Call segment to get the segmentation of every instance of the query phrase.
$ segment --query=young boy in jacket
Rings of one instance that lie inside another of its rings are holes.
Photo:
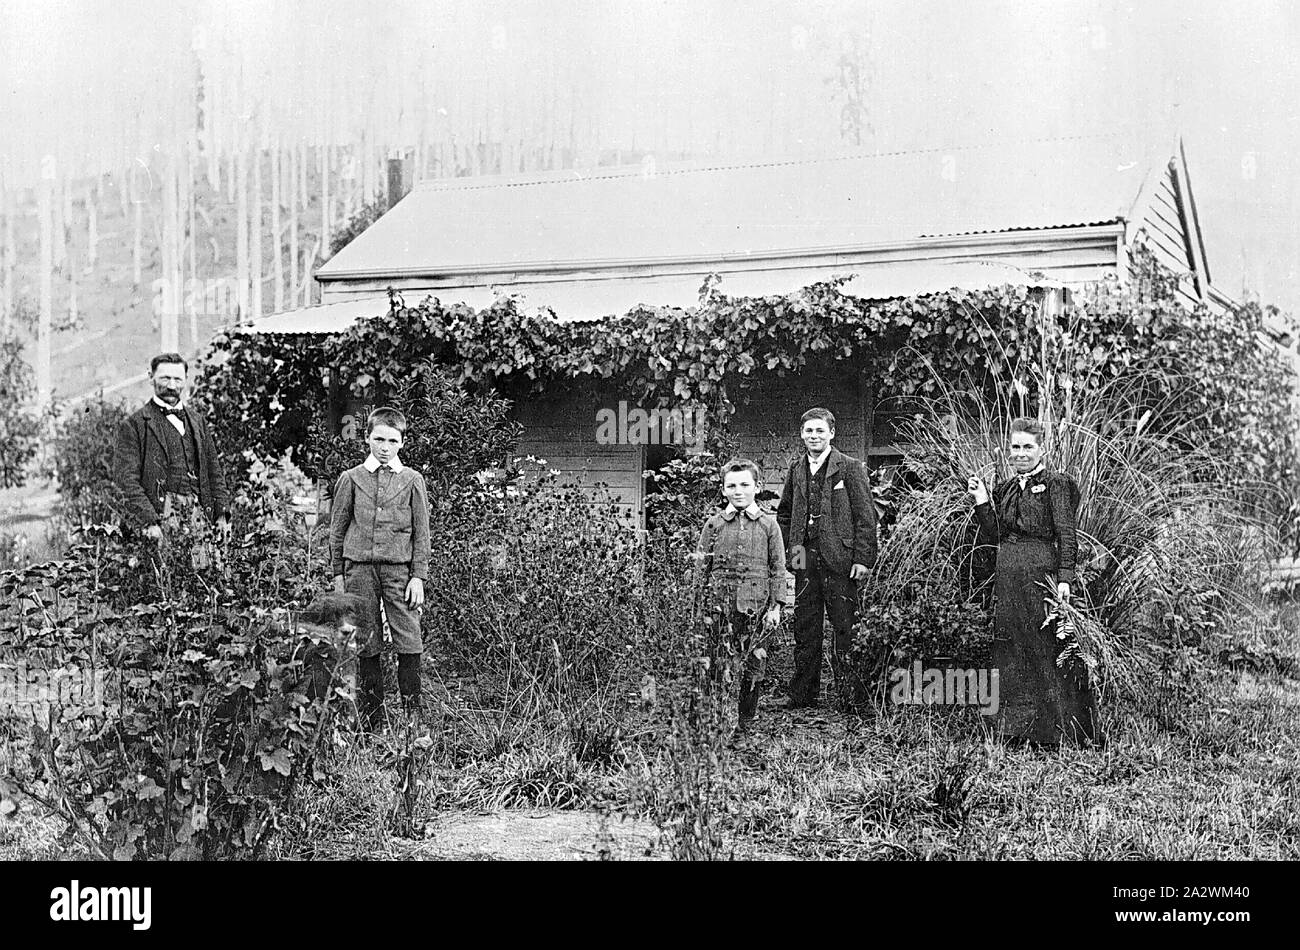
[[[426,485],[420,473],[402,464],[399,456],[408,422],[397,409],[380,407],[368,416],[369,458],[340,475],[334,493],[331,512],[331,559],[337,591],[358,594],[365,604],[359,622],[359,704],[364,722],[375,727],[383,701],[382,669],[379,656],[382,643],[381,603],[398,657],[398,685],[407,712],[419,715],[421,698],[420,662],[423,650],[418,611],[424,601],[430,558],[429,517]]]
[[[783,605],[788,606],[788,582],[784,542],[776,519],[755,503],[759,473],[754,461],[736,458],[722,468],[722,492],[729,504],[706,521],[695,553],[712,612],[713,636],[710,652],[711,674],[724,680],[734,675],[739,664],[739,725],[742,730],[755,718],[765,667],[765,640],[781,621]]]

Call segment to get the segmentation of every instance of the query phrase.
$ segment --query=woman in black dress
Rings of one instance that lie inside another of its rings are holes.
[[[1008,455],[1014,474],[989,493],[981,478],[972,476],[968,484],[981,530],[981,543],[996,544],[994,666],[999,672],[998,728],[1003,735],[1042,745],[1057,745],[1060,741],[1087,742],[1096,741],[1095,701],[1084,671],[1058,667],[1056,660],[1063,646],[1056,636],[1058,620],[1046,624],[1046,598],[1053,587],[1066,600],[1074,581],[1077,553],[1076,520],[1079,491],[1074,479],[1043,467],[1043,425],[1034,419],[1018,418],[1012,421]]]

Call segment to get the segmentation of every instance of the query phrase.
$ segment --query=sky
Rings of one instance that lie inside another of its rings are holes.
[[[827,81],[841,52],[857,48],[866,64],[867,146],[890,149],[1120,130],[1171,144],[1182,134],[1214,283],[1231,296],[1254,295],[1300,314],[1300,7],[1282,0],[1225,3],[1184,0],[968,0],[964,2],[811,0],[794,4],[765,0],[590,0],[499,2],[393,0],[383,5],[335,0],[169,0],[114,4],[83,0],[6,0],[0,12],[0,164],[20,185],[52,151],[74,162],[113,162],[163,136],[159,103],[183,83],[195,42],[241,66],[250,89],[272,89],[257,106],[271,116],[270,126],[318,128],[324,114],[333,114],[343,138],[372,122],[408,135],[418,121],[414,89],[431,89],[439,121],[529,127],[574,120],[588,139],[606,148],[653,149],[675,144],[707,157],[802,154],[839,148],[838,107]],[[385,98],[358,105],[356,91],[377,83]],[[352,94],[348,109],[328,106]]]

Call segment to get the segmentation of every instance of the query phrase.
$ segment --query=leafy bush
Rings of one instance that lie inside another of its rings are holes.
[[[120,492],[113,478],[112,461],[117,428],[130,414],[124,405],[100,397],[68,410],[57,424],[53,444],[53,463],[60,490],[61,512],[66,522],[72,526],[110,522],[119,517],[122,510]]]
[[[1300,380],[1268,339],[1264,308],[1253,302],[1223,313],[1202,305],[1189,312],[1177,300],[1178,279],[1140,246],[1132,256],[1136,275],[1132,290],[1104,285],[1065,315],[1064,323],[1045,334],[1041,361],[1056,371],[1035,374],[1054,391],[1047,401],[1066,405],[1072,396],[1124,379],[1127,397],[1138,410],[1153,409],[1147,427],[1182,451],[1201,452],[1207,447],[1231,461],[1264,519],[1275,524],[1300,492],[1300,435],[1295,426],[1295,401]]]
[[[4,574],[0,586],[0,655],[51,669],[69,667],[102,678],[107,700],[101,709],[52,707],[53,715],[34,726],[25,768],[7,782],[69,823],[69,831],[90,853],[105,857],[254,857],[263,853],[291,807],[303,781],[318,779],[343,692],[332,690],[322,699],[307,700],[300,678],[299,643],[287,625],[288,611],[304,605],[327,581],[314,503],[303,505],[312,483],[286,459],[270,465],[255,461],[234,494],[231,541],[222,540],[212,526],[174,529],[160,548],[136,536],[125,537],[116,525],[82,524],[65,560]],[[79,499],[92,492],[102,472],[87,446],[94,429],[61,458]],[[75,421],[66,434],[112,413],[104,408]],[[217,554],[209,564],[196,567],[191,555],[197,547]]]
[[[487,479],[483,473],[501,473],[504,479],[510,452],[519,438],[521,427],[508,419],[509,402],[493,393],[469,394],[449,374],[430,359],[419,363],[396,387],[386,404],[401,410],[407,416],[408,426],[401,455],[404,463],[418,470],[425,477],[433,519],[445,518],[459,508],[464,497],[482,495],[492,483],[499,494],[506,486],[504,481]],[[366,442],[365,417],[375,406],[365,406],[357,421],[356,431],[347,435],[332,432],[322,414],[316,414],[309,427],[310,436],[299,457],[304,470],[325,482],[331,489],[343,471],[363,461],[369,452]]]
[[[895,667],[908,665],[919,659],[927,667],[947,658],[964,667],[987,667],[992,636],[990,612],[980,604],[953,598],[937,598],[918,592],[916,596],[869,604],[862,612],[861,631],[855,642],[861,672],[868,681],[878,680],[881,670],[860,665],[872,657]]]
[[[24,485],[28,464],[36,454],[42,418],[28,408],[35,394],[32,371],[22,359],[23,344],[16,336],[11,335],[0,338],[0,489]]]
[[[621,715],[628,705],[628,684],[637,682],[649,649],[641,547],[614,505],[591,505],[579,491],[546,485],[507,500],[502,511],[482,510],[481,531],[439,534],[430,580],[439,595],[431,600],[422,619],[426,642],[440,656],[440,675],[471,678],[476,698],[504,710],[477,742],[479,754],[529,744],[537,735],[563,730],[574,754],[586,759],[615,756]],[[469,733],[480,731],[474,723],[464,722]]]
[[[0,571],[12,570],[24,567],[31,563],[30,542],[26,535],[19,533],[0,532]]]
[[[178,536],[169,552],[151,562],[159,581],[158,597],[121,610],[105,600],[99,581],[106,560],[136,558],[123,547],[84,544],[72,550],[70,560],[6,574],[0,586],[6,602],[0,653],[49,670],[71,668],[102,681],[102,705],[51,705],[47,715],[32,726],[30,755],[24,773],[5,777],[9,785],[68,821],[70,836],[101,857],[241,858],[259,856],[289,809],[301,781],[321,776],[318,763],[323,738],[330,736],[337,691],[310,703],[299,686],[295,638],[287,635],[283,613],[257,604],[261,591],[246,561],[233,565],[224,593],[216,577],[194,579],[189,560],[190,537]],[[118,574],[149,567],[136,561],[114,565]]]
[[[698,453],[671,460],[656,470],[644,472],[644,477],[653,481],[654,491],[646,494],[645,505],[647,528],[660,538],[688,551],[692,550],[707,518],[722,508],[725,502],[721,492],[720,467],[734,455],[734,448],[730,451],[726,448]]]

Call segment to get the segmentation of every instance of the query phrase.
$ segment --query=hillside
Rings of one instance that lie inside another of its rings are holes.
[[[66,261],[55,275],[52,354],[52,379],[56,399],[67,399],[114,387],[148,370],[148,358],[159,350],[162,297],[162,207],[158,189],[150,187],[141,200],[140,283],[134,280],[135,211],[126,181],[106,175],[100,182],[78,181],[69,186],[73,196],[66,206]],[[237,321],[236,260],[236,204],[225,190],[216,193],[201,177],[195,183],[194,233],[187,238],[184,252],[186,308],[179,320],[180,348],[187,356],[199,352],[216,328]],[[29,361],[34,355],[38,302],[39,226],[35,196],[30,190],[22,196],[15,222],[16,259],[15,282],[16,325],[26,344]],[[306,212],[300,215],[300,247],[312,249],[320,234],[320,198],[312,197]],[[273,311],[272,254],[268,207],[263,242],[263,296],[265,312]],[[96,205],[97,255],[91,267],[89,205]],[[147,392],[140,384],[119,390],[124,396]],[[287,213],[281,237],[287,229]]]

